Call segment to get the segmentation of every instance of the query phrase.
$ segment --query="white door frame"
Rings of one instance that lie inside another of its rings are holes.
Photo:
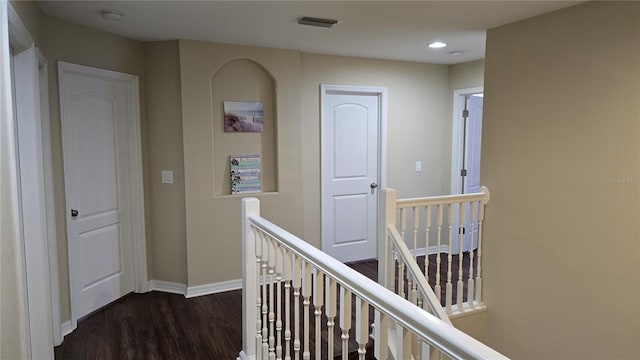
[[[387,109],[388,89],[383,87],[359,86],[320,84],[320,110],[321,176],[321,230],[326,222],[324,218],[324,194],[326,188],[325,179],[327,176],[326,172],[331,166],[331,160],[325,155],[327,150],[324,139],[330,135],[326,133],[326,122],[328,120],[323,108],[327,96],[333,94],[372,95],[378,96],[380,109],[379,108],[378,139],[378,184],[377,193],[378,205],[381,204],[380,199],[381,190],[387,187]],[[331,246],[330,241],[325,235],[326,231],[321,231],[322,245],[322,250],[325,251]],[[376,211],[377,215],[376,224],[380,221],[379,211]],[[376,246],[376,251],[378,252],[380,246]],[[376,243],[379,243],[380,239],[376,239]],[[377,254],[378,259],[381,254]],[[376,226],[376,235],[377,233],[377,224]]]
[[[13,58],[15,79],[16,105],[16,113],[14,117],[17,142],[15,157],[17,161],[15,168],[17,176],[19,232],[19,253],[18,262],[22,265],[25,309],[25,341],[28,358],[53,358],[53,329],[51,309],[50,270],[49,258],[44,166],[43,159],[41,121],[40,88],[37,50],[33,39],[10,3],[7,8],[8,12],[8,28],[10,45],[14,50]]]
[[[62,335],[60,313],[60,297],[57,232],[57,226],[55,214],[56,209],[54,192],[53,169],[50,118],[48,79],[48,61],[40,49],[37,49],[38,58],[40,95],[42,146],[46,210],[47,241],[48,243],[49,268],[53,333],[54,346],[62,344]]]
[[[144,203],[140,115],[139,94],[139,76],[58,61],[59,78],[59,88],[61,102],[64,89],[65,73],[71,73],[102,78],[112,81],[126,82],[127,86],[128,114],[129,119],[133,120],[128,123],[129,169],[130,179],[129,183],[131,216],[131,234],[133,250],[134,292],[142,293],[148,291],[148,289]],[[78,300],[73,296],[75,292],[71,289],[71,323],[72,329],[76,329],[78,320],[77,309]],[[70,289],[78,283],[72,279],[78,275],[69,260],[69,275]],[[64,139],[66,131],[62,130],[64,154],[71,152],[71,139]],[[70,226],[71,219],[69,207],[65,212],[65,216],[67,224],[67,238],[71,239]],[[65,194],[68,205],[70,192],[67,180],[65,182]],[[70,176],[67,160],[65,156],[65,179]],[[64,116],[61,116],[62,128],[65,128]],[[64,108],[61,103],[61,115]],[[68,253],[71,257],[71,248]]]
[[[460,191],[462,184],[460,175],[460,171],[462,167],[463,155],[462,147],[464,140],[464,122],[463,118],[464,102],[464,96],[484,92],[483,87],[475,87],[473,88],[455,89],[453,95],[453,115],[451,165],[451,194],[460,194]]]

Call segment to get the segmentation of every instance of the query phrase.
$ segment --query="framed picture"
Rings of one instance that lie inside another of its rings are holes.
[[[230,155],[231,194],[255,193],[261,192],[261,178],[260,155]]]
[[[263,132],[264,114],[262,102],[246,102],[224,101],[224,132]]]

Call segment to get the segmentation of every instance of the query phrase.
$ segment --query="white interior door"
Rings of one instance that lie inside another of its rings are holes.
[[[112,78],[113,72],[61,63],[59,69],[61,109],[63,133],[66,193],[67,197],[71,299],[72,303],[72,317],[74,321],[134,290],[132,231],[130,199],[129,140],[130,104],[127,99],[127,82]]]
[[[322,176],[323,180],[322,197],[322,227],[323,251],[344,262],[375,258],[377,249],[376,238],[378,191],[380,124],[381,102],[379,94],[330,91],[323,97],[322,110]]]
[[[464,182],[464,193],[476,193],[480,191],[480,166],[482,131],[483,99],[482,94],[475,94],[471,95],[467,95],[467,105],[468,115],[467,119],[466,144],[465,148],[466,150],[465,163],[463,168],[467,170],[466,180]]]
[[[480,180],[481,145],[482,133],[483,96],[482,92],[476,91],[462,94],[458,94],[461,107],[458,114],[461,118],[462,131],[460,144],[461,148],[456,150],[461,154],[459,164],[455,167],[461,169],[457,174],[458,178],[457,186],[452,188],[452,193],[457,194],[461,193],[466,194],[479,192],[481,187]],[[453,253],[459,253],[459,245],[458,236],[463,236],[463,251],[469,251],[477,247],[477,225],[472,228],[470,218],[471,211],[470,206],[466,206],[465,212],[467,215],[465,219],[464,224],[460,224],[459,216],[457,212],[453,229],[460,229],[454,234]],[[454,149],[454,162],[456,158]]]

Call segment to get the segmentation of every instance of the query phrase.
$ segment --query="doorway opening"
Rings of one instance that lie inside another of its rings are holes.
[[[462,89],[454,91],[453,127],[452,152],[451,194],[460,194],[475,193],[479,191],[480,187],[480,173],[481,151],[483,106],[483,87]]]
[[[453,126],[451,178],[451,194],[468,194],[480,192],[481,185],[480,180],[481,147],[482,133],[483,103],[483,87],[454,90]],[[460,221],[457,209],[456,209],[453,229],[458,229],[458,233],[464,236],[463,249],[459,249],[460,245],[456,241],[452,246],[452,253],[458,253],[462,250],[466,252],[477,248],[477,242],[470,225],[470,218],[465,219],[464,224]],[[471,209],[467,208],[467,214]]]
[[[322,250],[340,261],[347,262],[376,258],[378,245],[377,237],[379,188],[386,186],[386,111],[387,88],[329,85],[321,85],[321,212]]]

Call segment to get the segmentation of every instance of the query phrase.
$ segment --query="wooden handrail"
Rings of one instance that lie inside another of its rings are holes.
[[[490,199],[490,193],[488,187],[482,186],[479,193],[452,195],[435,196],[433,197],[409,198],[396,200],[396,208],[400,209],[403,208],[410,208],[431,205],[441,205],[446,204],[467,202],[480,201],[482,205],[486,205]]]
[[[451,322],[449,318],[433,290],[429,285],[424,275],[415,261],[413,256],[398,232],[394,225],[388,225],[388,233],[391,239],[392,239],[398,255],[404,263],[407,269],[412,275],[418,289],[423,296],[433,314],[438,318],[451,325]]]

